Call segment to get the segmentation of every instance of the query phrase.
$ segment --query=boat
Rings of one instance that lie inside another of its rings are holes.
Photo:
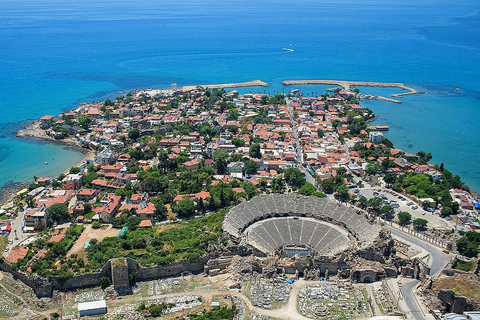
[[[45,161],[45,165],[48,165],[48,163],[49,162]]]

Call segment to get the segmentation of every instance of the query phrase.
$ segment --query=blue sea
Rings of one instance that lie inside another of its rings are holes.
[[[126,1],[114,0],[49,0],[33,1],[2,0],[0,4],[0,111],[0,186],[8,182],[31,181],[34,176],[58,174],[81,159],[82,155],[76,151],[60,146],[16,138],[11,132],[29,120],[48,114],[56,115],[84,101],[92,101],[119,95],[121,91],[148,87],[169,87],[172,82],[181,85],[246,81],[260,79],[271,84],[269,88],[247,89],[274,93],[294,88],[282,88],[281,81],[288,79],[338,79],[372,81],[402,82],[427,93],[402,98],[403,104],[364,100],[363,105],[372,109],[377,115],[376,124],[389,125],[391,129],[386,135],[398,147],[413,153],[422,150],[433,153],[433,162],[442,163],[469,184],[473,190],[480,192],[480,20],[478,0],[439,1],[423,0],[382,1],[378,0],[301,0],[293,1],[251,0],[240,1],[186,0],[171,1],[159,0]],[[395,89],[360,88],[362,92],[385,95],[399,91]],[[306,94],[313,94],[325,88],[305,86],[300,89]],[[293,52],[281,49],[291,45]]]

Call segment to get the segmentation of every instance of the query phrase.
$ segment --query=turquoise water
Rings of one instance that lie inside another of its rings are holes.
[[[433,153],[435,162],[444,162],[446,167],[458,174],[476,191],[480,191],[479,157],[480,153],[479,125],[480,84],[477,80],[480,72],[480,25],[478,1],[421,1],[327,0],[322,2],[311,0],[287,1],[251,0],[244,1],[182,0],[173,3],[166,1],[71,0],[66,3],[58,0],[24,1],[5,0],[0,3],[0,63],[2,74],[0,85],[1,134],[0,183],[25,180],[48,170],[63,169],[76,162],[81,155],[73,151],[45,144],[35,144],[12,137],[9,133],[23,121],[40,117],[44,114],[57,114],[83,101],[97,100],[120,91],[143,87],[167,87],[174,82],[180,85],[244,81],[259,79],[271,83],[271,87],[258,91],[279,92],[284,90],[280,81],[287,79],[337,79],[402,82],[428,92],[424,95],[404,97],[401,105],[376,101],[363,102],[378,114],[377,124],[388,124],[392,129],[387,135],[398,146],[412,152],[423,150]],[[46,167],[43,159],[60,151],[64,153]],[[384,92],[385,89],[361,88],[364,93]],[[301,90],[310,94],[322,89],[306,86]],[[288,52],[281,49],[291,44],[295,52]]]

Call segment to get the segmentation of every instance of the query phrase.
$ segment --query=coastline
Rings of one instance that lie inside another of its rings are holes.
[[[82,147],[79,142],[71,138],[59,140],[53,138],[47,135],[44,130],[40,128],[40,120],[34,120],[23,128],[13,132],[16,136],[20,138],[41,140],[48,143],[52,143],[70,147],[84,154],[82,160],[76,162],[64,171],[59,170],[58,175],[63,173],[67,175],[71,167],[81,166],[89,160],[93,160],[95,153],[94,151]],[[0,206],[3,208],[13,206],[13,200],[17,194],[17,192],[29,186],[30,182],[24,181],[20,182],[7,182],[0,190]]]

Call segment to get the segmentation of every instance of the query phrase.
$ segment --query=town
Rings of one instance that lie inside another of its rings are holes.
[[[398,149],[382,134],[390,128],[370,125],[376,114],[360,105],[358,88],[333,88],[318,96],[303,95],[298,90],[270,95],[198,87],[183,89],[145,89],[96,103],[83,103],[71,111],[54,116],[45,115],[25,129],[27,135],[73,144],[87,153],[84,162],[57,177],[34,177],[34,182],[3,204],[0,213],[1,280],[0,317],[24,319],[50,318],[75,319],[95,315],[110,319],[141,319],[148,317],[191,319],[480,319],[478,248],[480,244],[479,202],[459,177],[440,164],[433,164],[431,154],[422,150],[412,154]]]

